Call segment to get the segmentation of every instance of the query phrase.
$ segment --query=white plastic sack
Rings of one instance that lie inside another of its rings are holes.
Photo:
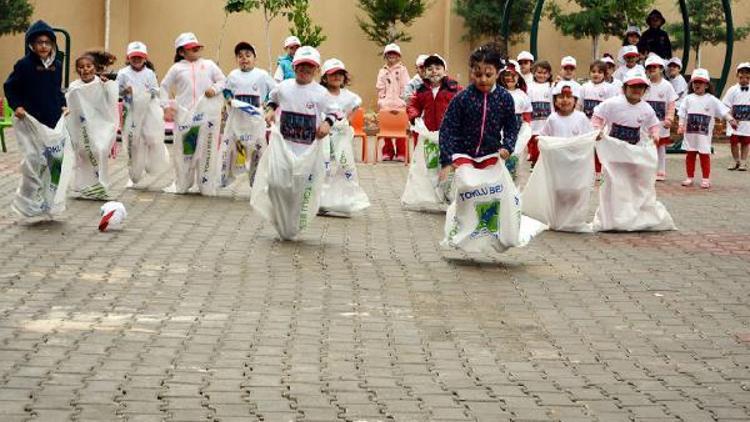
[[[594,230],[601,231],[655,231],[672,230],[676,228],[671,216],[662,203],[656,200],[655,180],[657,169],[657,152],[654,143],[646,139],[635,145],[605,136],[596,145],[597,154],[602,164],[604,179],[599,192],[599,205],[594,220]]]
[[[221,162],[220,147],[221,113],[223,105],[223,97],[217,95],[211,98],[201,97],[192,109],[188,109],[178,106],[174,140],[173,160],[175,171],[174,191],[181,194],[186,193],[193,187],[197,185],[202,195],[215,196],[221,183]]]
[[[592,232],[591,223],[587,222],[589,206],[594,182],[594,147],[597,131],[587,134],[569,138],[539,136],[540,157],[527,183],[522,195],[522,209],[524,214],[548,225],[552,230],[576,232]]]
[[[73,88],[67,93],[67,103],[69,111],[66,121],[76,155],[75,176],[74,190],[84,199],[106,200],[110,197],[109,186],[109,157],[112,146],[116,139],[119,118],[117,109],[118,87],[116,82],[96,80],[95,82]]]
[[[307,228],[319,210],[320,192],[324,176],[324,159],[322,155],[321,140],[315,142],[299,155],[294,154],[277,127],[273,126],[268,150],[261,158],[251,196],[250,204],[262,217],[273,225],[281,238],[287,240],[292,240],[302,231]]]
[[[27,217],[34,217],[46,215],[51,216],[57,215],[65,210],[67,188],[71,177],[75,159],[68,132],[65,125],[65,118],[61,117],[53,130],[47,127],[28,114],[22,119],[14,118],[15,137],[23,157],[21,164],[21,180],[11,205],[12,209],[21,215]]]
[[[168,150],[164,142],[164,124],[163,117],[164,113],[158,97],[143,89],[132,87],[133,94],[125,97],[124,106],[124,121],[122,129],[122,139],[127,153],[128,161],[129,178],[134,183],[138,183],[146,175],[157,175],[169,168],[169,157]]]
[[[497,163],[483,168],[477,168],[473,165],[467,164],[458,167],[453,180],[454,198],[447,211],[445,226],[445,237],[440,245],[474,253],[502,252],[512,247],[524,246],[535,235],[545,229],[540,222],[527,218],[522,218],[520,196],[504,161],[495,154],[475,159],[476,166],[481,167],[481,163],[487,160],[497,159]]]
[[[532,136],[532,130],[530,126],[527,122],[523,122],[520,128],[517,136],[517,140],[513,151],[511,156],[519,157],[520,161],[525,158],[528,144]]]
[[[265,131],[266,127],[262,111],[248,103],[237,100],[232,100],[222,138],[221,151],[221,187],[226,187],[232,184],[241,174],[248,174],[249,185],[252,186],[260,159],[266,147]]]
[[[431,210],[445,207],[445,196],[438,187],[440,166],[439,131],[432,132],[428,130],[421,119],[417,119],[412,130],[418,134],[418,141],[414,150],[404,191],[401,198],[402,206],[407,209],[418,210]]]
[[[326,163],[326,173],[321,193],[320,204],[320,212],[347,217],[355,213],[362,211],[370,206],[369,198],[359,184],[353,149],[354,130],[345,120],[336,123],[332,129],[330,136],[320,141]]]

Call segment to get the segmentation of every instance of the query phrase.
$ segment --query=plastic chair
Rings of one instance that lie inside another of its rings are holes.
[[[350,117],[349,122],[353,129],[354,133],[354,139],[358,138],[362,138],[362,162],[367,162],[368,138],[367,134],[364,131],[364,110],[358,107]]]
[[[405,165],[408,165],[410,161],[409,135],[406,133],[409,126],[408,116],[405,110],[399,110],[396,114],[389,110],[381,110],[378,114],[379,131],[377,135],[376,150],[376,159],[380,159],[378,150],[379,142],[382,138],[385,142],[390,139],[404,140],[406,146],[405,151]]]
[[[13,111],[8,104],[7,100],[2,99],[2,103],[3,117],[0,121],[0,143],[3,152],[7,152],[5,140],[5,135],[4,131],[5,129],[13,126],[12,115],[13,117]]]

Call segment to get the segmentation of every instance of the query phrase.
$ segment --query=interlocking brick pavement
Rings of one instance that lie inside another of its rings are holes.
[[[527,247],[495,256],[471,256],[440,250],[443,216],[402,211],[398,200],[407,174],[403,165],[360,166],[362,182],[374,206],[356,219],[317,218],[299,242],[283,242],[249,209],[246,186],[235,187],[217,198],[166,195],[158,190],[170,181],[166,173],[141,190],[126,190],[122,156],[113,170],[115,191],[130,213],[124,231],[97,233],[99,203],[71,200],[62,222],[20,223],[8,208],[17,183],[18,150],[11,139],[11,153],[0,155],[0,421],[159,421],[715,421],[750,421],[750,263],[750,174],[725,171],[728,145],[717,145],[712,191],[681,188],[682,156],[669,156],[670,179],[658,191],[680,228],[678,232],[580,235],[546,232]]]

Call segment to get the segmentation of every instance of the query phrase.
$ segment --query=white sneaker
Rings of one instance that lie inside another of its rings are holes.
[[[693,185],[693,178],[687,178],[680,184],[683,186],[688,187]]]
[[[700,187],[703,189],[708,189],[711,187],[711,183],[709,179],[702,179]]]
[[[664,172],[657,172],[656,179],[656,181],[665,181],[666,179],[666,173]]]

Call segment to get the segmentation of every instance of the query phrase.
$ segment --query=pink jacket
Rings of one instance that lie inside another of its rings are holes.
[[[386,64],[379,72],[376,83],[376,87],[378,94],[378,109],[394,109],[401,110],[406,108],[406,104],[402,97],[403,91],[410,79],[407,68],[401,63],[389,68]]]

